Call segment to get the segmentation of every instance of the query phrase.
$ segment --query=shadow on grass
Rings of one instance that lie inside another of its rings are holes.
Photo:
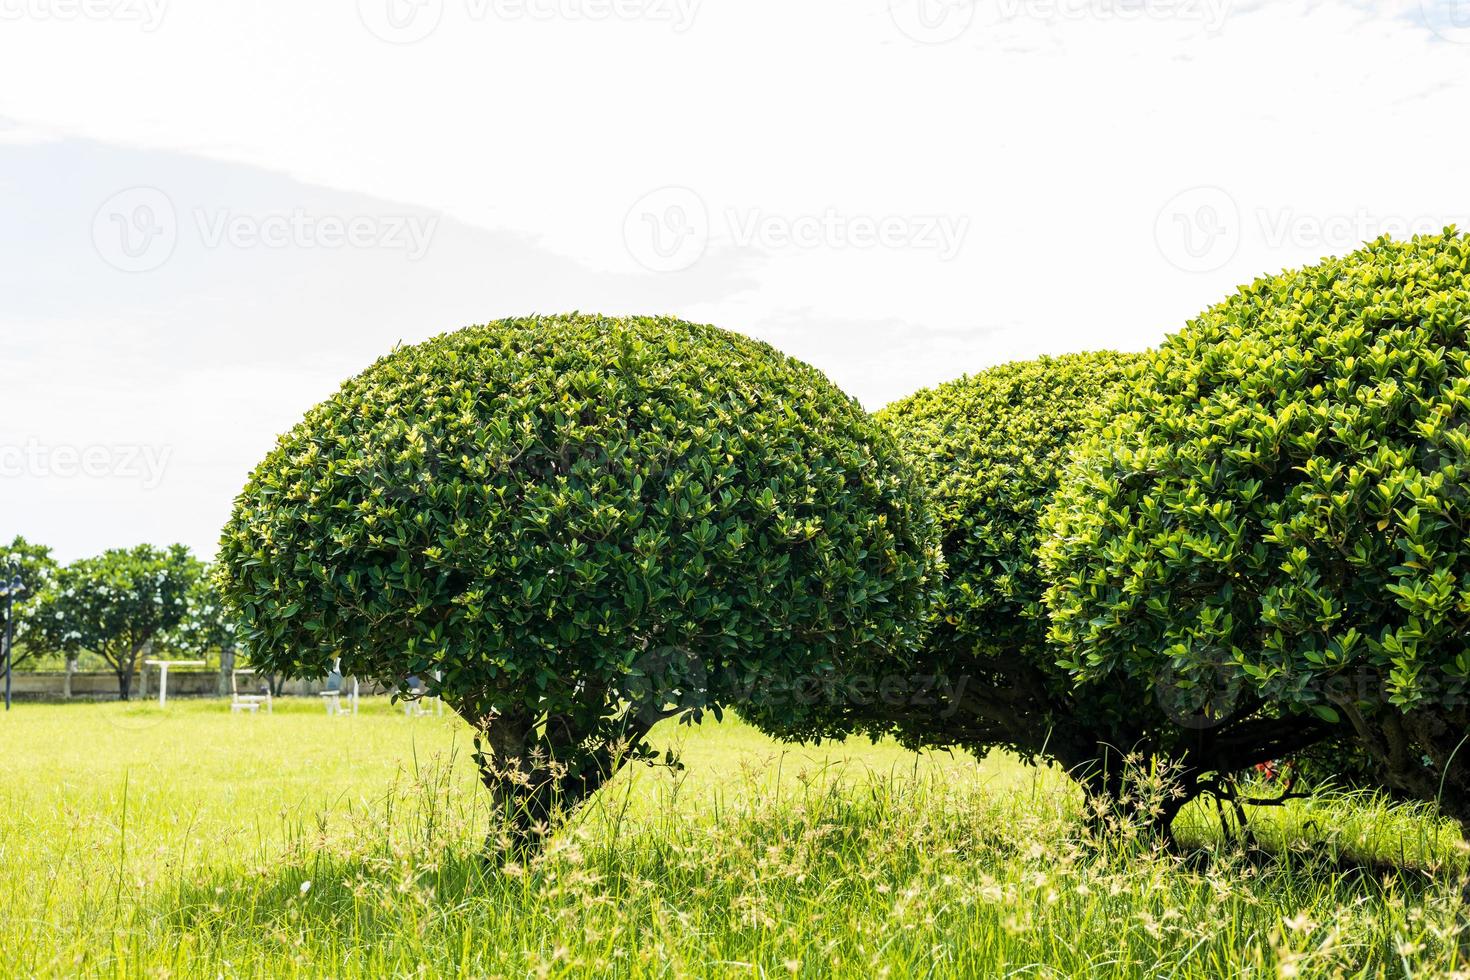
[[[694,894],[722,903],[736,899],[736,889],[721,882],[719,870],[758,861],[761,848],[777,849],[801,865],[806,882],[802,890],[834,900],[870,866],[881,865],[886,878],[901,881],[918,871],[927,857],[919,841],[899,841],[879,855],[874,852],[873,827],[852,819],[813,823],[787,815],[748,815],[738,834],[743,842],[718,862],[691,860],[690,851],[709,844],[686,832],[637,833],[624,840],[556,840],[548,854],[526,866],[489,860],[475,840],[449,845],[432,854],[344,856],[326,847],[254,868],[224,867],[204,870],[154,893],[150,911],[167,930],[197,936],[267,937],[280,931],[336,936],[359,947],[400,939],[406,932],[471,930],[486,935],[515,935],[518,924],[598,901],[617,905],[647,892],[652,881],[664,901],[678,905]],[[1181,878],[1251,869],[1258,889],[1332,890],[1342,902],[1393,895],[1415,901],[1452,880],[1464,880],[1464,868],[1422,868],[1330,850],[1225,844],[1186,844],[1166,859]],[[1003,829],[969,827],[966,835],[954,839],[948,852],[976,873],[1000,873],[1025,863],[1028,841]],[[1121,858],[1093,857],[1098,865],[1127,863]]]
[[[1442,817],[1427,805],[1393,802],[1374,792],[1327,791],[1286,807],[1256,808],[1246,827],[1222,809],[1207,810],[1203,801],[1190,817],[1175,824],[1181,843],[1177,852],[1190,868],[1205,869],[1225,855],[1257,869],[1294,869],[1307,874],[1388,879],[1402,884],[1428,880],[1462,880],[1470,871],[1470,851],[1458,825]]]
[[[369,976],[412,972],[416,964],[473,963],[466,972],[520,975],[568,945],[596,958],[614,946],[631,956],[658,957],[677,949],[695,965],[716,954],[784,968],[767,931],[780,928],[814,946],[856,949],[886,928],[882,942],[955,943],[957,955],[1040,957],[1077,967],[1080,944],[991,947],[998,939],[1019,902],[1059,935],[1088,934],[1098,947],[1112,949],[1118,934],[1105,924],[1120,905],[1159,920],[1178,905],[1192,922],[1223,914],[1214,890],[1225,889],[1236,930],[1214,954],[1228,958],[1243,935],[1265,935],[1305,907],[1332,914],[1363,907],[1384,918],[1407,905],[1452,902],[1464,873],[1464,857],[1443,848],[1436,828],[1421,829],[1422,846],[1443,857],[1438,868],[1388,861],[1385,841],[1417,824],[1355,804],[1357,817],[1330,800],[1278,824],[1255,848],[1225,839],[1220,825],[1193,819],[1179,854],[1159,854],[1141,842],[1088,842],[1075,797],[952,791],[941,782],[902,786],[889,779],[807,788],[777,798],[750,788],[691,815],[666,800],[623,818],[630,801],[610,795],[553,837],[547,854],[525,865],[487,863],[481,846],[488,814],[430,773],[329,836],[325,824],[292,826],[284,842],[179,876],[147,894],[145,913],[164,942],[197,949],[204,972],[275,972],[297,954],[317,969],[353,961]],[[938,894],[931,924],[913,934],[894,908]],[[1328,830],[1360,818],[1370,830],[1367,853],[1352,850],[1358,832],[1307,838],[1309,826]],[[984,896],[1003,886],[1003,903]]]
[[[1250,868],[1263,875],[1329,883],[1349,896],[1381,898],[1391,890],[1396,894],[1417,900],[1441,888],[1446,880],[1461,881],[1470,900],[1470,879],[1466,879],[1463,869],[1431,868],[1400,864],[1378,857],[1347,854],[1325,849],[1298,847],[1279,850],[1269,845],[1234,843],[1224,846],[1180,845],[1175,855],[1182,870],[1202,875],[1221,865],[1234,869]]]

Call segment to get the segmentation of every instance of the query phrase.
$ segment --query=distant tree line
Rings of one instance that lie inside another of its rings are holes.
[[[9,545],[0,545],[0,568],[8,577],[17,573],[25,588],[13,606],[15,633],[12,668],[34,667],[58,660],[70,666],[83,659],[106,665],[117,677],[120,698],[128,701],[141,661],[153,656],[228,661],[234,657],[234,627],[213,584],[211,568],[179,544],[163,549],[144,544],[130,549],[114,549],[64,565],[54,561],[50,549],[17,536]],[[4,628],[5,607],[0,607],[0,631]]]

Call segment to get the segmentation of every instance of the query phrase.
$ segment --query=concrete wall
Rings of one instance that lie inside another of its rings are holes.
[[[169,671],[168,697],[207,697],[228,696],[228,677],[221,688],[220,674],[217,670],[175,669]],[[12,676],[12,693],[17,699],[38,700],[60,700],[66,697],[66,674],[63,670],[42,672],[15,672]],[[78,671],[71,675],[71,696],[76,699],[109,700],[118,698],[118,680],[112,672]],[[326,678],[313,681],[287,681],[282,694],[298,696],[314,696],[326,689]],[[147,682],[147,697],[157,697],[157,670],[149,667]],[[139,699],[143,696],[140,678],[135,674],[131,689],[133,699]],[[362,695],[381,692],[377,685],[362,683],[359,690]],[[238,678],[242,693],[246,693],[247,676]],[[346,684],[350,691],[351,680]]]

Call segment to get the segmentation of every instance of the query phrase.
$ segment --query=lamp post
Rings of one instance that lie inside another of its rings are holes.
[[[6,605],[4,648],[4,692],[5,710],[10,711],[12,698],[12,670],[14,627],[14,606],[16,599],[22,597],[24,592],[24,584],[17,567],[8,574],[0,571],[0,598],[4,598]]]

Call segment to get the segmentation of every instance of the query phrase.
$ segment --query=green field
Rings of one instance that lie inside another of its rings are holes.
[[[0,975],[425,976],[697,975],[760,976],[1466,976],[1461,837],[1415,813],[1363,801],[1325,800],[1276,812],[1263,837],[1287,848],[1280,859],[1252,860],[1221,844],[1213,810],[1187,811],[1185,837],[1208,852],[1188,858],[1157,854],[1124,833],[1099,842],[1087,834],[1079,797],[1060,776],[999,757],[920,755],[860,742],[815,748],[778,746],[738,722],[661,730],[659,743],[682,745],[687,771],[639,769],[620,776],[531,866],[487,871],[480,857],[488,817],[469,760],[468,729],[454,717],[409,718],[384,701],[366,701],[358,718],[330,719],[311,701],[279,703],[274,716],[231,716],[226,704],[176,701],[164,712],[151,705],[21,705],[0,720]],[[1344,869],[1345,859],[1403,862],[1400,872]]]

